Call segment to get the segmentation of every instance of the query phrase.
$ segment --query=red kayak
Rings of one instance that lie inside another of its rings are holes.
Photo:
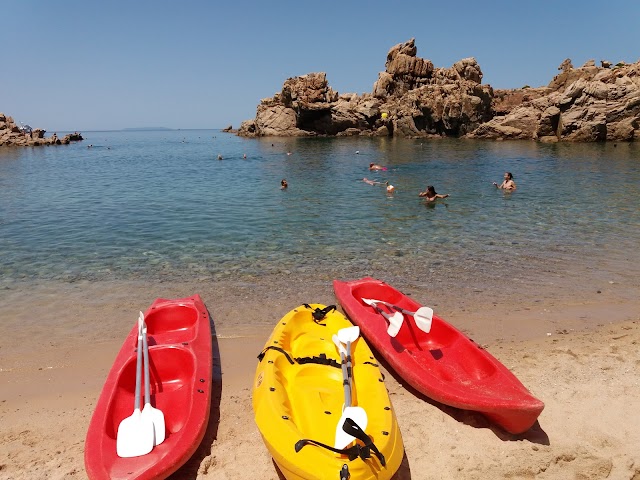
[[[151,405],[163,412],[165,424],[165,439],[147,454],[130,458],[122,458],[117,455],[116,442],[119,425],[126,418],[132,415],[136,380],[138,325],[131,330],[115,360],[106,380],[90,423],[85,445],[85,468],[90,479],[163,479],[173,473],[191,457],[201,442],[208,424],[211,398],[212,368],[212,348],[210,319],[206,308],[199,295],[173,300],[157,299],[144,314],[147,327]]]
[[[544,404],[530,393],[524,386],[504,365],[450,324],[433,314],[429,334],[420,329],[411,314],[399,314],[404,317],[396,337],[388,335],[388,322],[380,313],[361,299],[377,299],[412,312],[423,306],[384,282],[371,278],[363,279],[349,282],[334,281],[335,294],[344,311],[354,324],[359,326],[364,337],[405,381],[420,392],[438,402],[458,408],[480,412],[509,432],[515,434],[523,433],[533,425],[544,408]],[[392,313],[398,310],[384,306],[385,313]]]

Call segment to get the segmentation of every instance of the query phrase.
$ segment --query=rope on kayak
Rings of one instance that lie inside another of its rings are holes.
[[[328,365],[337,368],[341,368],[341,364],[337,362],[337,361],[333,359],[327,358],[326,354],[322,353],[318,356],[310,357],[299,357],[295,359],[299,364],[311,363]]]
[[[342,428],[346,433],[363,442],[363,446],[357,443],[350,447],[343,449],[338,449],[311,439],[302,439],[295,443],[295,450],[297,454],[304,446],[309,444],[318,446],[339,454],[346,455],[350,462],[360,457],[363,461],[371,458],[371,451],[378,458],[382,466],[386,466],[386,461],[384,456],[375,445],[369,436],[359,427],[355,421],[350,418],[346,418]]]
[[[313,310],[312,315],[315,323],[322,326],[327,326],[318,322],[320,322],[325,319],[326,315],[331,311],[336,309],[336,305],[329,305],[323,309],[317,308],[314,309],[308,304],[302,304],[307,308]]]
[[[283,348],[275,346],[268,346],[256,357],[259,359],[260,363],[264,357],[265,356],[267,351],[272,349],[280,352],[283,353],[289,362],[292,366],[295,362],[291,357],[288,352],[286,352]]]
[[[317,364],[328,365],[337,368],[341,368],[341,364],[333,359],[327,358],[326,354],[322,353],[318,356],[308,357],[302,357],[292,358],[290,354],[281,347],[273,346],[267,346],[257,357],[261,363],[268,350],[275,350],[284,354],[288,361],[292,365],[296,363],[301,364],[305,364],[312,363]]]

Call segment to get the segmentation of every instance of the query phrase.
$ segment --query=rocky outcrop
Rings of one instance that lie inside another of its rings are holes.
[[[611,141],[631,141],[640,139],[640,62],[628,65],[621,63],[610,69],[610,62],[602,61],[599,68],[592,60],[575,69],[568,58],[559,67],[560,72],[546,87],[538,89],[496,90],[494,94],[494,118],[479,127],[468,136],[472,138],[503,139],[536,139],[547,142],[564,141],[586,142]]]
[[[474,58],[462,59],[449,68],[436,68],[431,61],[418,57],[415,43],[412,39],[391,48],[387,55],[384,72],[379,74],[371,93],[341,95],[331,89],[324,73],[315,73],[287,79],[279,93],[260,102],[255,119],[244,122],[237,133],[244,136],[377,135],[407,137],[449,136],[490,139],[537,139],[543,141],[579,141],[632,140],[640,138],[640,62],[630,65],[619,63],[611,68],[611,62],[601,60],[599,68],[593,60],[576,69],[568,58],[559,67],[560,73],[545,87],[494,91],[490,85],[482,85],[482,70]]]
[[[68,134],[59,139],[56,133],[49,137],[45,137],[46,131],[41,129],[32,129],[28,126],[22,127],[17,126],[13,118],[0,112],[0,146],[32,146],[69,144],[70,142],[84,140],[80,133]]]
[[[509,90],[494,90],[488,85],[482,85],[482,71],[474,58],[462,59],[449,68],[435,68],[431,61],[418,57],[415,40],[393,46],[387,54],[384,72],[379,74],[371,93],[341,95],[331,89],[324,73],[315,73],[287,79],[279,93],[260,102],[255,119],[243,122],[237,134],[245,136],[375,135],[406,137],[448,136],[493,139],[535,139],[548,142],[561,141],[594,142],[608,140],[635,140],[640,138],[640,62],[633,64],[619,63],[612,67],[611,62],[601,59],[599,68],[593,59],[576,69],[568,58],[558,67],[559,73],[546,87]]]
[[[284,84],[281,92],[271,98],[263,99],[258,107],[256,119],[243,122],[238,133],[244,136],[267,136],[352,135],[416,137],[453,135],[458,136],[469,132],[491,117],[492,88],[481,84],[482,72],[474,58],[463,59],[449,68],[434,68],[432,61],[417,57],[416,43],[412,40],[395,46],[388,52],[384,72],[380,73],[371,93],[338,95],[328,84],[325,73],[314,73],[288,79]]]

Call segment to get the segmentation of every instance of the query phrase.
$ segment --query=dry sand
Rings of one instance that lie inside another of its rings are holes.
[[[490,424],[480,415],[437,404],[405,388],[394,374],[385,371],[386,383],[399,421],[406,450],[405,460],[395,479],[640,479],[640,301],[603,293],[596,301],[565,301],[520,303],[518,308],[478,305],[471,316],[469,307],[450,311],[435,309],[443,318],[460,327],[506,365],[546,406],[536,425],[523,436],[511,436]],[[0,292],[0,479],[86,479],[83,462],[84,437],[96,401],[109,368],[137,314],[152,302],[158,285],[129,285],[113,288],[88,283],[67,286],[43,285],[29,289],[13,288]],[[251,386],[258,355],[274,323],[294,306],[291,297],[276,295],[260,303],[249,298],[250,291],[234,286],[222,296],[217,285],[217,298],[230,298],[226,303],[214,304],[212,291],[206,290],[202,295],[216,323],[215,347],[220,360],[215,371],[217,388],[208,432],[195,456],[171,478],[226,479],[279,479],[278,474],[255,426],[251,404]],[[293,302],[334,303],[329,285],[314,298],[304,291]],[[162,286],[163,297],[187,296],[196,292],[194,285]],[[244,299],[242,311],[236,308],[239,299]]]

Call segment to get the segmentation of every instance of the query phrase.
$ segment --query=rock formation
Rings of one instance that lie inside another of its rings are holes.
[[[633,64],[618,64],[613,68],[596,66],[593,60],[578,68],[573,68],[567,58],[559,68],[561,72],[545,87],[537,89],[499,90],[494,91],[494,111],[496,115],[493,119],[477,128],[469,137],[474,138],[505,139],[536,139],[547,142],[564,141],[591,142],[610,140],[629,141],[640,139],[640,62]],[[601,65],[611,64],[601,60]]]
[[[29,127],[22,127],[17,126],[13,118],[0,112],[0,146],[30,146],[53,145],[59,145],[68,144],[73,141],[77,141],[84,140],[80,133],[67,134],[62,138],[58,138],[56,133],[49,137],[45,138],[46,131],[41,129],[32,129]]]
[[[431,61],[418,57],[414,39],[392,47],[388,52],[384,72],[380,73],[371,93],[341,95],[331,89],[324,73],[314,73],[287,79],[280,92],[260,102],[255,119],[243,122],[237,134],[244,136],[271,136],[354,135],[407,137],[412,138],[442,136],[495,139],[538,139],[544,141],[578,141],[631,140],[640,138],[640,62],[632,64],[619,63],[610,69],[611,63],[603,59],[599,68],[593,59],[576,69],[569,58],[564,60],[558,69],[560,73],[545,87],[494,91],[490,85],[482,85],[482,70],[474,58],[462,59],[449,68],[435,68]]]
[[[385,68],[374,85],[372,93],[338,95],[328,84],[325,73],[313,73],[299,77],[289,78],[284,84],[281,92],[271,98],[263,99],[258,107],[255,120],[244,121],[238,133],[245,136],[367,135],[421,137],[435,135],[463,135],[491,117],[492,87],[480,85],[482,73],[475,59],[471,58],[459,61],[450,68],[434,68],[432,62],[418,57],[415,42],[411,40],[395,46],[388,53]]]

